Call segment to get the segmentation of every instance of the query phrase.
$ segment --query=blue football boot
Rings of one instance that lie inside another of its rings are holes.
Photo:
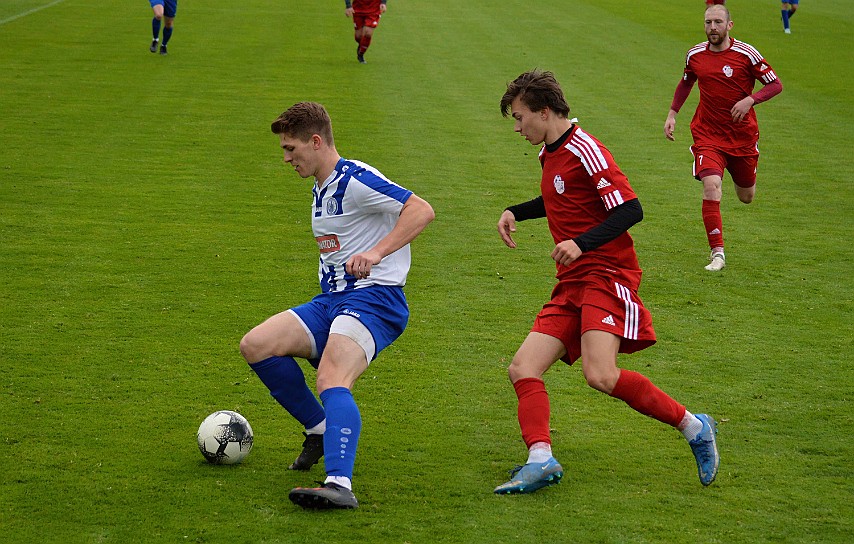
[[[716,442],[717,424],[711,416],[704,414],[696,414],[695,416],[703,423],[703,427],[697,438],[688,442],[691,448],[697,463],[699,479],[704,486],[710,485],[715,479],[718,469],[720,459]]]
[[[563,468],[554,457],[550,457],[545,463],[529,463],[523,466],[518,466],[510,471],[510,479],[507,483],[502,484],[495,488],[494,493],[499,494],[509,494],[530,493],[547,486],[558,484],[563,476]]]

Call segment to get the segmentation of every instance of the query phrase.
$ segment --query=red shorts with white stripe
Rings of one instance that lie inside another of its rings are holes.
[[[563,342],[567,353],[562,360],[572,365],[581,355],[581,335],[590,330],[600,330],[622,337],[619,352],[630,353],[644,349],[654,344],[656,340],[651,314],[644,306],[636,291],[606,276],[589,275],[582,281],[560,281],[554,288],[551,299],[538,314],[531,330],[557,338]]]

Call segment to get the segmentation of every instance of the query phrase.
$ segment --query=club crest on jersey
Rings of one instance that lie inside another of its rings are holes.
[[[555,188],[558,194],[563,194],[565,190],[565,186],[563,181],[560,175],[556,175],[553,180]]]
[[[338,210],[338,201],[334,198],[330,198],[326,204],[326,211],[328,215],[335,215]]]
[[[316,237],[316,241],[318,245],[319,252],[322,254],[334,252],[340,250],[340,245],[339,241],[338,236],[333,234],[334,235],[328,235]]]
[[[733,70],[729,65],[725,65],[722,70],[723,72],[728,78],[732,76],[733,72]]]

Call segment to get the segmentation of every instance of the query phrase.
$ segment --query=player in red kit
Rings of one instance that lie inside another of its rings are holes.
[[[362,64],[366,63],[364,55],[370,45],[374,31],[377,27],[381,16],[387,9],[387,0],[345,0],[345,16],[353,18],[354,24],[354,38],[357,43],[357,59]]]
[[[543,379],[544,373],[559,360],[572,364],[581,357],[584,376],[589,386],[623,401],[637,411],[679,429],[688,440],[696,459],[701,483],[708,486],[715,478],[719,464],[715,420],[706,414],[693,415],[643,375],[617,367],[617,354],[639,351],[656,343],[651,316],[637,294],[642,274],[628,229],[643,218],[643,210],[626,176],[620,170],[607,148],[569,119],[569,107],[553,74],[535,70],[524,73],[510,83],[501,101],[501,112],[514,118],[516,130],[533,145],[543,145],[539,157],[542,168],[541,195],[531,201],[505,209],[498,223],[498,231],[507,247],[517,247],[512,237],[517,221],[546,217],[556,246],[550,255],[556,263],[558,281],[549,301],[537,315],[533,327],[511,361],[508,372],[518,399],[518,420],[529,455],[525,465],[511,471],[510,480],[494,489],[497,494],[526,493],[560,482],[564,469],[552,455],[550,432],[550,403]]]
[[[720,207],[724,169],[730,172],[738,199],[749,204],[754,198],[759,152],[758,148],[759,132],[754,106],[782,92],[782,85],[770,65],[756,49],[729,36],[733,23],[726,7],[717,5],[705,10],[705,30],[708,40],[693,47],[688,51],[683,77],[677,87],[664,127],[666,139],[673,140],[677,114],[697,81],[700,92],[699,104],[690,125],[694,143],[691,149],[694,156],[693,174],[703,185],[702,215],[710,249],[710,263],[705,268],[711,271],[719,271],[725,267],[723,228]],[[756,80],[764,85],[759,91],[753,92]]]
[[[718,5],[723,5],[725,4],[725,0],[706,0],[706,2],[705,2],[707,6]]]

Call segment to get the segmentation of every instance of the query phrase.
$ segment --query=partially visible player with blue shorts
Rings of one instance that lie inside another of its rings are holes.
[[[784,29],[785,34],[791,34],[790,23],[790,18],[793,17],[799,6],[799,0],[783,0],[782,3],[781,15]]]
[[[291,165],[301,178],[312,178],[311,224],[319,254],[318,276],[322,292],[308,302],[272,316],[245,335],[240,344],[241,353],[277,402],[305,428],[303,449],[289,469],[308,470],[324,456],[326,479],[320,487],[292,489],[288,498],[297,505],[313,509],[350,509],[359,507],[352,489],[352,478],[362,419],[350,389],[379,353],[403,334],[410,313],[403,289],[411,263],[410,242],[435,218],[431,205],[363,162],[341,158],[335,147],[329,115],[321,104],[301,101],[282,113],[271,125],[272,132],[279,136],[285,163]],[[317,371],[318,402],[294,357],[306,359]]]
[[[177,0],[149,0],[154,16],[152,23],[152,29],[153,39],[150,46],[150,52],[154,53],[158,51],[158,42],[160,55],[167,55],[167,44],[171,37],[173,32],[173,25],[177,10]],[[161,26],[161,21],[165,18],[165,24],[163,30],[163,36],[162,43],[159,42],[159,37]]]

